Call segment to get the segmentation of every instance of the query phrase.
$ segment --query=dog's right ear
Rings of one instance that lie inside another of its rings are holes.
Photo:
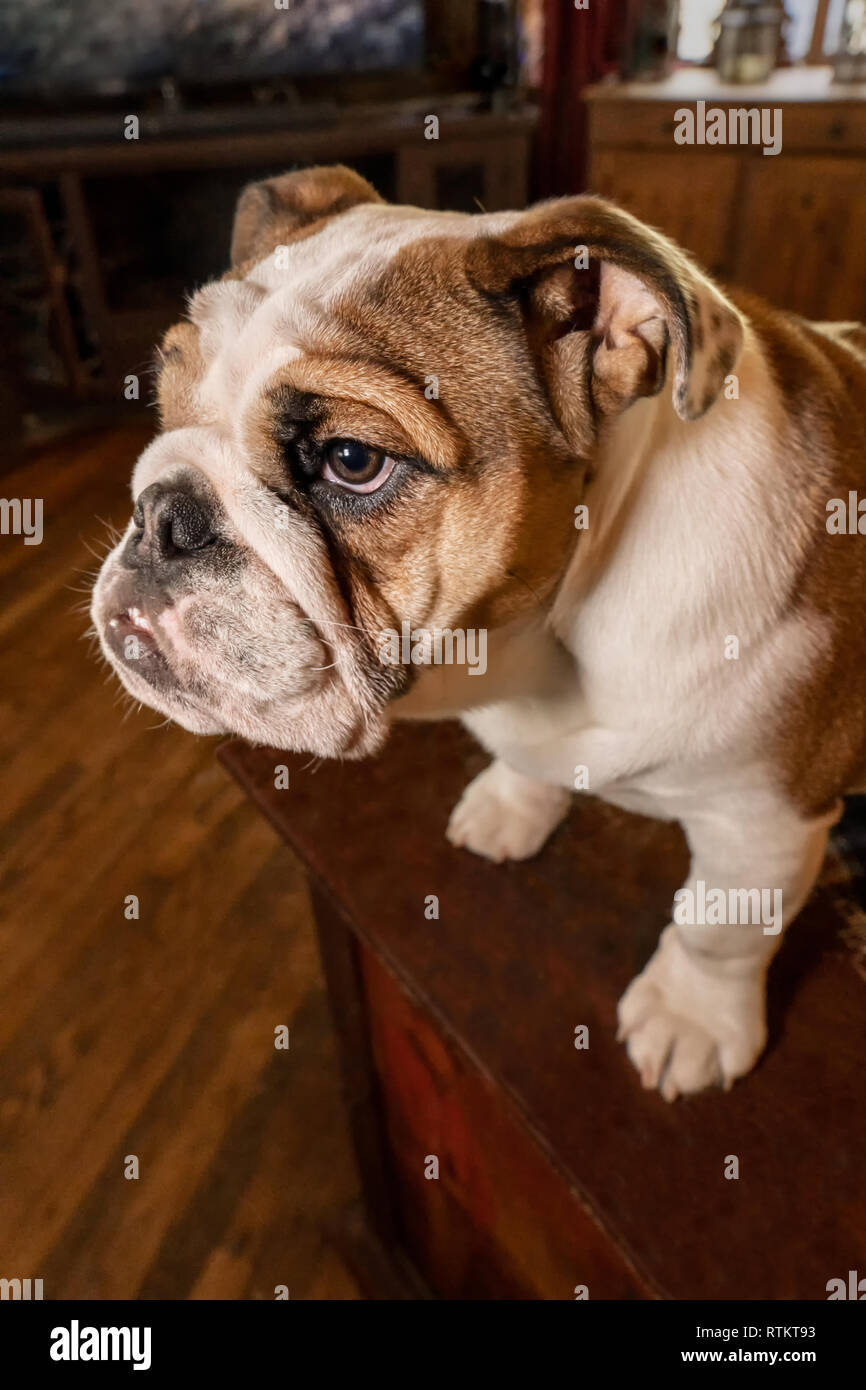
[[[616,416],[640,397],[658,394],[670,375],[674,409],[683,420],[699,419],[718,398],[742,348],[744,325],[739,313],[723,294],[674,243],[613,204],[584,195],[538,205],[516,219],[504,232],[470,241],[465,257],[469,280],[492,299],[516,302],[523,309],[527,332],[561,424],[580,450],[589,446],[598,419]],[[673,357],[672,371],[668,373],[668,355]]]
[[[384,201],[364,178],[346,166],[334,165],[300,170],[248,185],[241,193],[236,209],[231,244],[231,262],[233,268],[263,259],[301,230],[363,203]]]

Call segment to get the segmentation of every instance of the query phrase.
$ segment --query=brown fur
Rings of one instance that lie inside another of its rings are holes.
[[[164,336],[158,356],[157,398],[162,429],[169,430],[179,428],[192,422],[197,413],[195,390],[205,367],[199,349],[199,331],[191,323],[183,322],[173,326]]]
[[[495,299],[512,296],[517,286],[544,272],[573,260],[578,246],[586,247],[589,255],[630,274],[650,290],[659,303],[675,351],[677,363],[675,401],[678,412],[686,418],[696,418],[708,408],[736,354],[735,326],[724,324],[721,312],[717,313],[720,340],[714,392],[698,401],[690,397],[689,380],[695,349],[704,345],[694,267],[685,254],[617,206],[589,196],[555,201],[535,207],[509,231],[496,239],[479,239],[469,248],[467,273]],[[641,374],[631,363],[626,368],[626,385],[621,391],[617,386],[615,399],[627,402],[638,393],[630,386]]]
[[[268,180],[250,184],[242,192],[236,209],[231,246],[231,263],[236,272],[244,273],[245,269],[271,253],[278,246],[314,234],[328,220],[361,203],[383,201],[373,187],[354,171],[343,164],[296,171]]]
[[[840,794],[866,786],[866,540],[860,535],[828,534],[826,502],[835,497],[847,498],[849,488],[866,497],[866,361],[854,350],[803,321],[770,308],[754,296],[738,293],[730,296],[745,311],[762,346],[785,403],[790,432],[784,442],[798,486],[798,525],[809,529],[809,541],[793,600],[794,607],[807,616],[814,614],[828,627],[829,636],[820,660],[790,693],[772,748],[785,788],[804,812],[817,815],[828,810]],[[854,326],[848,333],[855,343],[866,343],[866,328]]]

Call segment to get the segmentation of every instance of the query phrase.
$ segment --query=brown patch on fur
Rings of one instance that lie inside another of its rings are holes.
[[[574,508],[582,494],[584,467],[557,427],[527,339],[520,307],[496,308],[465,274],[465,242],[433,237],[406,246],[376,281],[361,283],[330,308],[320,343],[281,370],[250,425],[264,459],[282,389],[316,394],[315,436],[351,435],[420,460],[422,466],[406,465],[389,500],[336,507],[322,518],[323,528],[338,538],[337,547],[353,618],[372,636],[407,619],[416,627],[496,627],[543,604],[553,592],[575,545]],[[425,399],[425,383],[435,376],[439,399]]]
[[[395,536],[383,587],[392,607],[399,606],[401,590],[412,587],[414,575],[436,576],[424,621],[428,626],[494,628],[543,604],[554,591],[575,545],[574,507],[582,496],[585,466],[556,424],[519,303],[492,305],[488,295],[473,282],[467,264],[471,244],[432,237],[403,248],[376,286],[361,289],[337,308],[340,317],[350,321],[384,361],[397,362],[419,383],[435,376],[440,394],[432,405],[462,443],[459,459],[448,469],[447,485],[424,489],[424,510]]]
[[[191,424],[196,418],[196,388],[204,369],[199,347],[199,332],[195,326],[187,322],[181,322],[168,330],[162,342],[160,350],[161,366],[157,381],[157,398],[162,429],[167,431]]]
[[[236,210],[231,247],[231,266],[242,273],[271,253],[278,246],[315,234],[325,221],[362,203],[383,201],[373,187],[354,171],[342,164],[301,170],[248,185],[241,193]]]
[[[717,332],[729,339],[736,353],[741,335],[741,324],[711,285],[677,246],[618,207],[593,197],[583,196],[552,201],[535,207],[500,236],[478,239],[468,250],[469,277],[496,300],[512,296],[520,285],[573,261],[577,246],[586,247],[591,257],[634,277],[653,295],[675,353],[674,404],[682,419],[698,418],[709,406],[722,385],[717,375],[709,378],[714,392],[689,390],[696,357],[707,344],[701,320],[701,295],[708,300],[718,324]],[[642,362],[633,343],[629,363],[623,357],[622,384],[614,380],[620,373],[619,362],[612,371],[607,394],[613,408],[623,408],[639,395],[653,392],[657,378],[652,360]],[[656,340],[650,346],[657,355],[661,350]],[[574,271],[573,284],[579,282],[580,271]]]
[[[677,350],[682,375],[687,375],[691,365],[694,342],[693,316],[698,304],[688,288],[693,272],[686,256],[664,238],[614,206],[589,196],[540,204],[500,237],[480,239],[468,251],[469,274],[493,296],[510,295],[518,282],[574,257],[575,246],[586,245],[591,255],[631,273],[658,297]]]
[[[803,321],[777,311],[748,295],[737,293],[731,297],[747,313],[780,390],[791,432],[783,446],[790,454],[792,473],[803,481],[797,493],[798,527],[808,527],[809,541],[792,600],[792,611],[819,619],[830,635],[816,663],[787,699],[772,751],[786,790],[806,814],[820,814],[830,809],[838,797],[866,784],[866,536],[829,534],[826,504],[833,498],[847,499],[850,489],[866,497],[866,364],[857,353]],[[866,341],[866,328],[855,329],[854,340]]]

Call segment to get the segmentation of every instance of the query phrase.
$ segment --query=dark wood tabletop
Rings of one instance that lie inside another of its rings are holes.
[[[576,799],[571,815],[539,856],[530,862],[495,866],[445,841],[447,819],[466,782],[486,763],[485,755],[457,725],[399,726],[379,758],[330,764],[232,742],[219,755],[304,863],[313,881],[440,1030],[503,1094],[586,1208],[630,1260],[649,1289],[673,1298],[826,1298],[827,1281],[855,1269],[866,1275],[866,1106],[866,985],[839,937],[840,919],[831,886],[819,887],[786,939],[770,975],[770,1046],[755,1071],[726,1094],[715,1091],[670,1105],[643,1088],[616,1036],[616,1000],[652,952],[688,863],[680,829],[627,814],[590,798]],[[439,896],[439,920],[425,918],[425,897]],[[274,786],[278,763],[291,770],[288,790]],[[573,1046],[576,1026],[589,1027],[588,1049]],[[739,1159],[739,1179],[724,1177],[730,1155]]]

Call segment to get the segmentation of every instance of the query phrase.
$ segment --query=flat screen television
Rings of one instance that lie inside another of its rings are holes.
[[[425,0],[2,0],[0,7],[0,94],[56,101],[66,94],[73,97],[106,97],[156,87],[168,78],[188,87],[205,87],[344,73],[384,72],[422,67],[425,53]]]

